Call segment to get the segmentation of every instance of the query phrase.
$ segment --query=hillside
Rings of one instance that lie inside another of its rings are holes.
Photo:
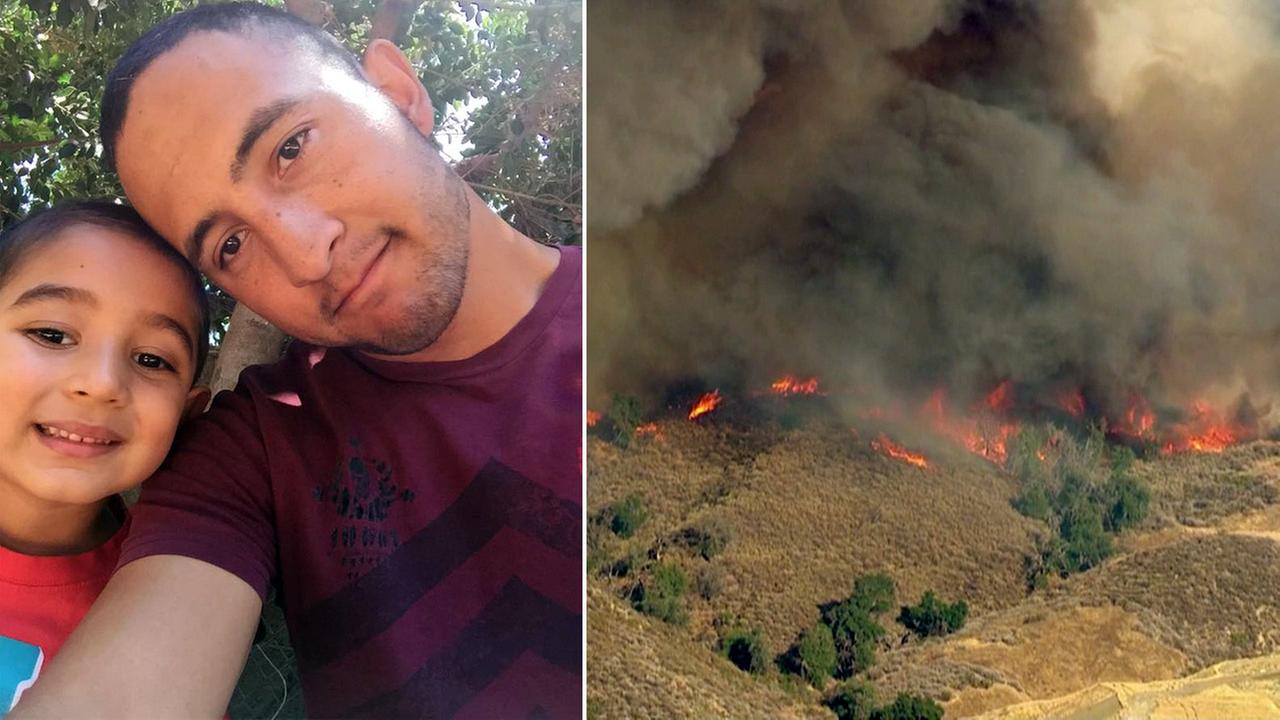
[[[855,576],[882,571],[895,579],[898,603],[915,602],[925,590],[969,603],[969,622],[954,636],[920,642],[885,615],[887,630],[868,678],[886,700],[901,690],[924,694],[945,705],[948,717],[961,717],[1027,701],[1063,696],[1103,682],[1148,682],[1182,677],[1222,661],[1280,652],[1280,444],[1263,442],[1235,447],[1222,454],[1160,457],[1140,462],[1134,471],[1152,487],[1152,513],[1142,528],[1121,535],[1117,554],[1100,567],[1029,593],[1023,564],[1050,530],[1011,508],[1017,484],[1006,472],[964,451],[928,448],[929,468],[920,468],[883,455],[847,429],[814,420],[792,429],[670,419],[659,423],[625,449],[593,437],[588,448],[589,509],[596,516],[623,498],[639,497],[648,515],[630,539],[593,527],[589,588],[589,704],[591,717],[737,717],[822,712],[819,693],[772,668],[760,676],[743,673],[717,654],[717,637],[726,627],[758,627],[771,654],[783,653],[819,616],[819,605],[847,596]],[[683,626],[639,615],[627,600],[646,566],[677,564],[689,580]],[[692,529],[710,527],[727,536],[723,549],[707,560],[685,541]]]

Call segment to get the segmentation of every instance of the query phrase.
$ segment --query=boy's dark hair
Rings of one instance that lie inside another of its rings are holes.
[[[210,310],[201,276],[184,257],[153,230],[133,208],[106,200],[78,200],[59,203],[51,208],[35,212],[0,233],[0,288],[5,285],[14,271],[29,253],[43,243],[55,239],[72,227],[84,225],[122,232],[136,238],[173,263],[182,270],[190,294],[197,307],[198,325],[196,336],[196,365],[194,378],[199,378],[208,355],[210,320]]]
[[[127,111],[133,83],[154,60],[173,48],[192,33],[202,31],[241,33],[252,27],[279,31],[287,37],[309,39],[320,54],[351,70],[356,77],[363,79],[362,69],[357,59],[329,33],[285,11],[252,2],[228,2],[203,5],[170,16],[146,32],[127,49],[107,76],[100,117],[100,133],[104,149],[103,156],[109,168],[116,170],[115,148]]]

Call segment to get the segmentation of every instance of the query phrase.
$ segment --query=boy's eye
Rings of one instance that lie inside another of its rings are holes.
[[[150,369],[156,369],[172,371],[176,370],[173,365],[160,356],[145,352],[134,355],[135,362],[141,366]]]
[[[57,346],[64,346],[72,344],[72,340],[66,332],[53,328],[35,328],[27,331],[27,335],[41,344]]]

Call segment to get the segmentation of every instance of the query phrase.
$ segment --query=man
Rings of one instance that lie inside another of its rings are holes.
[[[89,615],[17,710],[15,717],[216,717],[223,713],[251,642],[263,598],[272,582],[280,587],[310,717],[558,717],[579,715],[581,698],[581,283],[578,251],[540,246],[505,224],[448,168],[429,143],[433,107],[414,70],[393,44],[375,40],[359,65],[328,36],[282,12],[249,3],[199,7],[166,20],[130,47],[108,79],[102,122],[103,144],[133,205],[164,237],[229,293],[298,339],[279,364],[250,369],[179,442],[165,467],[146,485],[118,571]]]

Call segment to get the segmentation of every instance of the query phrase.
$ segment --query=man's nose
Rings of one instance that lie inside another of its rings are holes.
[[[68,376],[64,387],[67,395],[78,400],[88,400],[115,405],[127,404],[129,397],[129,358],[118,348],[106,346],[96,347],[82,347],[77,351],[77,357]]]
[[[302,205],[278,206],[268,213],[267,232],[275,257],[289,282],[296,287],[301,287],[326,279],[332,268],[332,257],[337,242],[345,230],[340,221],[316,208]]]

